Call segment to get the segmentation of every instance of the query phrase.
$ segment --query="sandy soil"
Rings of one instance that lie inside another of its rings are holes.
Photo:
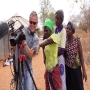
[[[37,87],[38,87],[39,90],[45,90],[44,76],[45,68],[44,64],[43,63],[43,57],[42,50],[41,48],[38,54],[39,55],[36,55],[33,59],[33,64],[34,74],[35,80],[34,78]],[[12,77],[11,70],[9,66],[3,67],[3,63],[1,61],[0,64],[0,90],[11,90],[10,87],[10,85]],[[84,82],[84,84],[85,90],[90,90],[90,65],[87,66],[86,64],[86,67],[88,78],[87,82]]]

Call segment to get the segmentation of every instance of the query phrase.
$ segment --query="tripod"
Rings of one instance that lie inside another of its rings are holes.
[[[20,50],[20,55],[19,55],[19,59],[18,59],[18,72],[16,72],[16,70],[15,70],[16,68],[15,68],[15,65],[14,65],[14,70],[16,74],[15,74],[16,87],[15,86],[16,90],[18,90],[18,86],[20,86],[20,88],[19,89],[22,90],[23,86],[22,80],[24,78],[24,68],[23,68],[23,62],[25,62],[27,68],[36,90],[39,90],[37,89],[34,79],[33,79],[32,73],[31,73],[30,67],[29,67],[28,62],[27,63],[26,56],[23,54],[22,50],[23,50],[23,47],[22,44],[17,45],[19,46],[19,50]],[[14,64],[15,64],[15,63]]]

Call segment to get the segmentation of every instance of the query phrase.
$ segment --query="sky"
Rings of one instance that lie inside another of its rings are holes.
[[[28,20],[29,18],[29,16],[30,12],[34,10],[38,13],[40,12],[40,0],[0,0],[0,21],[2,21],[6,20],[10,18],[16,13],[17,13],[24,18]],[[77,5],[75,6],[72,1],[74,0],[50,0],[50,2],[53,8],[56,10],[62,9],[64,12],[64,23],[67,23],[68,21],[69,16],[73,13],[74,14],[76,14],[78,11],[79,10]]]

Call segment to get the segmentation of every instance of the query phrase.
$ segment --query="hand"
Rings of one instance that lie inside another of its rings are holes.
[[[85,69],[83,72],[83,79],[85,79],[85,83],[87,79],[87,75]]]
[[[37,45],[37,54],[39,52],[40,46],[41,45]]]
[[[24,35],[23,33],[19,35],[18,41],[21,41],[26,40],[25,33]]]
[[[34,54],[38,54],[38,52],[40,48],[40,46],[38,45],[35,47],[31,49],[34,50]]]

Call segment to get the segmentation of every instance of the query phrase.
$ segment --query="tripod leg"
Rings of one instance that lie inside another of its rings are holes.
[[[15,83],[16,87],[16,90],[18,90],[18,76],[14,76],[16,77]]]
[[[23,59],[21,63],[22,71],[22,78],[24,78],[24,72],[23,63]]]
[[[16,90],[23,90],[23,86],[22,73],[22,65],[20,64],[22,64],[19,60],[18,65],[18,74],[16,75],[19,75],[15,77],[17,77],[16,84]]]
[[[39,90],[37,88],[34,80],[30,69],[28,64],[27,60],[24,60],[28,70],[32,79],[34,85],[36,89],[37,90]]]
[[[13,65],[14,73],[16,73],[16,69],[15,62],[15,53],[13,56]]]
[[[17,73],[16,68],[15,57],[15,53],[13,56],[13,63],[14,75],[13,76],[14,78],[15,90],[18,90],[18,71]]]

